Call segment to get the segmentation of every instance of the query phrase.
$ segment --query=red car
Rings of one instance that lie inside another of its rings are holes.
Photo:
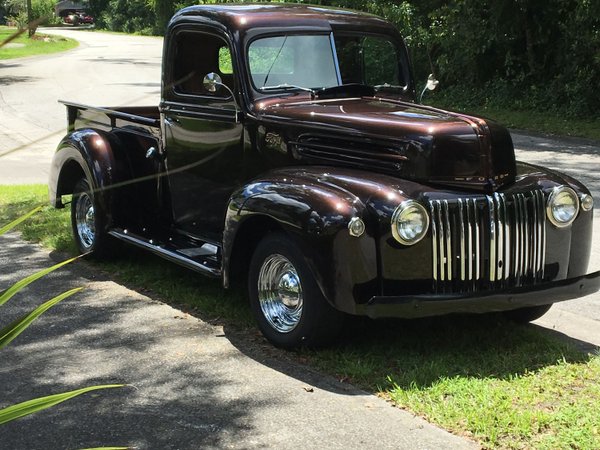
[[[63,17],[64,23],[75,25],[84,24],[94,24],[94,18],[86,13],[82,11],[77,12],[71,12],[68,14]]]

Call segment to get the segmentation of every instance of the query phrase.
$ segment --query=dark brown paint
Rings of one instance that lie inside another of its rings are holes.
[[[559,230],[547,223],[546,265],[547,275],[543,283],[465,293],[437,293],[432,284],[432,232],[411,248],[400,244],[391,237],[390,221],[394,210],[403,200],[414,199],[426,205],[430,200],[480,199],[494,192],[506,194],[542,190],[546,199],[554,187],[567,184],[579,194],[590,193],[574,179],[545,169],[515,162],[513,143],[506,129],[491,121],[416,104],[412,77],[405,92],[323,100],[304,93],[258,93],[250,85],[246,57],[247,43],[259,36],[290,32],[367,31],[391,37],[406,54],[400,34],[386,21],[366,14],[323,7],[263,4],[259,5],[206,5],[186,8],[175,15],[165,36],[162,99],[159,108],[97,108],[68,104],[69,134],[63,139],[54,158],[50,184],[51,202],[58,207],[79,176],[86,176],[100,195],[102,207],[110,217],[108,226],[114,230],[129,229],[138,236],[175,250],[208,242],[219,247],[209,272],[222,275],[225,285],[241,273],[257,241],[269,231],[282,230],[297,241],[326,298],[339,310],[354,314],[409,317],[460,311],[485,312],[535,304],[531,293],[544,292],[544,301],[551,302],[579,295],[576,281],[585,280],[587,291],[600,288],[598,273],[585,279],[590,248],[592,212],[581,212],[571,227]],[[233,97],[222,99],[181,95],[175,87],[173,40],[182,30],[210,34],[230,44],[234,64]],[[350,237],[347,226],[352,217],[362,217],[367,228],[360,238]]]

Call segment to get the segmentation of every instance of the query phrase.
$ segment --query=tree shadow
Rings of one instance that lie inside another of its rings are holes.
[[[518,325],[505,320],[501,314],[485,314],[481,315],[456,315],[408,320],[395,319],[377,320],[354,318],[346,326],[337,344],[326,349],[304,350],[292,353],[268,349],[268,343],[249,345],[245,337],[226,330],[226,335],[241,352],[293,377],[303,374],[297,368],[281,362],[282,353],[285,359],[309,364],[328,373],[338,380],[353,383],[371,392],[376,392],[389,385],[389,378],[405,390],[412,387],[427,388],[442,378],[494,378],[504,380],[555,365],[560,361],[572,363],[586,363],[590,357],[587,352],[593,353],[599,351],[596,346],[535,325]],[[265,353],[272,354],[271,358],[265,358]]]
[[[249,416],[260,414],[260,410],[283,401],[275,393],[270,397],[263,392],[258,403],[238,371],[213,363],[216,357],[225,358],[230,366],[242,365],[244,358],[232,349],[218,328],[192,319],[179,311],[124,289],[107,291],[100,280],[51,309],[0,353],[0,382],[3,387],[0,407],[37,397],[97,384],[130,383],[134,386],[88,394],[47,410],[1,426],[3,447],[40,449],[49,447],[79,448],[103,445],[126,445],[138,448],[219,448],[231,446],[239,436],[250,436],[254,428]],[[30,310],[47,299],[82,282],[69,267],[31,285],[2,307],[2,325]],[[11,269],[2,273],[1,287],[49,264],[48,260],[21,242],[15,234],[1,237],[0,264]]]
[[[160,67],[162,62],[150,62],[145,60],[141,60],[132,58],[107,58],[101,57],[99,58],[87,58],[83,60],[86,62],[97,62],[114,64],[121,65],[134,65],[151,66],[155,66]]]
[[[3,75],[1,76],[0,77],[0,86],[6,86],[14,84],[31,82],[37,79],[36,77],[22,76]]]
[[[272,369],[317,389],[348,396],[365,395],[356,385],[372,393],[389,385],[388,376],[401,387],[428,387],[442,377],[508,378],[557,364],[559,360],[576,363],[587,361],[590,357],[574,347],[579,343],[537,326],[517,326],[505,321],[501,315],[461,316],[415,320],[350,320],[337,344],[327,349],[287,352],[271,347],[249,322],[249,308],[239,291],[223,294],[220,283],[133,249],[129,249],[117,269],[125,272],[131,263],[131,273],[110,273],[110,266],[79,262],[34,284],[2,308],[2,322],[9,321],[50,297],[82,283],[81,276],[94,281],[85,291],[55,306],[1,354],[0,378],[5,394],[0,400],[0,406],[84,386],[108,383],[131,383],[134,387],[100,392],[80,397],[53,409],[2,426],[2,440],[13,448],[47,448],[48,442],[71,448],[122,444],[144,448],[228,447],[252,436],[255,419],[265,409],[283,408],[288,400],[274,385],[258,391],[256,385],[267,383]],[[49,264],[47,258],[14,235],[4,235],[0,247],[0,265],[11,269],[0,274],[1,287]],[[209,312],[184,297],[185,309],[167,307],[151,285],[141,289],[134,273],[155,273],[175,284],[186,283],[197,296],[212,297],[223,309],[212,305]],[[129,284],[150,297],[145,297],[107,281],[127,275]],[[65,255],[52,255],[62,261]],[[271,445],[285,446],[275,440]]]

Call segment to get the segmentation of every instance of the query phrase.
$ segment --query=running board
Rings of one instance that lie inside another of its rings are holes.
[[[210,265],[211,261],[206,258],[202,258],[202,261],[194,259],[190,256],[208,256],[209,253],[201,250],[204,246],[198,247],[199,251],[195,252],[191,252],[189,248],[183,249],[178,249],[170,245],[165,245],[132,233],[127,230],[112,230],[107,233],[118,239],[134,245],[143,249],[148,250],[157,255],[172,262],[176,263],[192,270],[200,272],[211,277],[220,277],[222,272],[214,260]]]

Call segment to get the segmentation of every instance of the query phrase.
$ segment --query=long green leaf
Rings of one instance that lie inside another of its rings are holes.
[[[33,282],[40,278],[65,265],[80,257],[75,257],[62,262],[55,265],[49,268],[44,269],[21,280],[17,282],[12,286],[0,294],[0,306],[7,302],[11,298],[17,293],[24,288]]]
[[[42,209],[42,206],[38,206],[29,212],[1,228],[0,229],[0,236],[4,234],[24,221]]]
[[[0,425],[33,413],[46,409],[55,405],[71,399],[82,394],[92,391],[103,389],[123,387],[125,385],[119,384],[113,385],[105,385],[93,386],[62,393],[34,399],[14,405],[8,407],[0,410]]]
[[[64,299],[78,292],[84,288],[79,287],[63,293],[44,303],[28,314],[16,320],[10,324],[0,329],[0,350],[6,346],[27,328],[32,322],[49,309]]]

